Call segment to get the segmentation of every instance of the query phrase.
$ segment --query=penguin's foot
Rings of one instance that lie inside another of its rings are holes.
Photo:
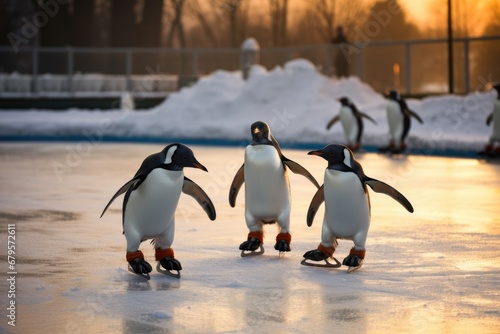
[[[337,268],[341,266],[341,263],[335,258],[326,254],[319,249],[315,249],[305,253],[303,256],[305,258],[301,262],[302,265],[309,266],[318,267],[333,268]],[[325,264],[316,263],[324,260]],[[331,258],[335,263],[330,262]],[[310,262],[314,260],[316,262]]]
[[[348,266],[348,268],[347,272],[350,273],[357,270],[361,267],[363,263],[363,259],[356,255],[350,255],[344,259],[342,263],[343,265]]]
[[[325,260],[330,257],[319,249],[315,249],[310,251],[309,251],[304,254],[303,257],[310,260],[317,261]]]
[[[175,278],[180,278],[180,270],[182,270],[182,268],[181,264],[177,259],[170,257],[166,257],[158,261],[157,266],[156,268],[158,272],[171,276]]]
[[[366,252],[366,250],[357,250],[353,248],[352,248],[349,255],[343,260],[342,264],[349,267],[348,269],[348,273],[352,272],[357,270],[362,266]]]
[[[340,262],[335,258],[326,254],[319,249],[315,249],[305,253],[303,256],[305,258],[301,262],[302,265],[309,266],[320,267],[333,268],[337,268],[341,266]],[[335,263],[329,262],[330,258],[335,261]],[[324,261],[324,264],[319,263],[317,262]]]
[[[262,242],[258,239],[254,237],[250,237],[249,239],[241,244],[240,244],[239,248],[242,252],[241,253],[241,257],[246,257],[251,256],[262,255],[264,252],[264,248]]]
[[[280,240],[277,242],[276,243],[274,247],[276,251],[277,250],[281,252],[287,252],[291,251],[291,248],[289,243],[284,240]]]
[[[128,269],[130,272],[148,280],[150,279],[150,275],[149,274],[152,270],[152,268],[150,264],[142,258],[136,258],[130,261],[129,262]]]
[[[291,250],[290,244],[291,242],[291,237],[290,233],[279,233],[276,238],[276,243],[274,247],[275,249],[279,251],[281,256],[282,251],[283,252],[290,252]]]

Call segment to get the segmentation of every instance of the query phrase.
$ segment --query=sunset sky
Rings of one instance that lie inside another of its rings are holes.
[[[452,0],[452,8],[454,15],[454,24],[467,29],[469,35],[479,35],[491,18],[491,13],[486,7],[498,0]],[[420,26],[425,25],[431,28],[445,27],[447,23],[446,19],[447,11],[447,0],[398,0],[407,10],[408,17],[415,23]]]
[[[476,36],[481,34],[485,26],[493,19],[500,20],[500,1],[496,0],[452,0],[453,20],[455,29],[459,26],[463,31],[467,30],[467,35],[472,36]],[[447,19],[447,0],[398,0],[398,2],[405,7],[408,18],[420,28],[442,29],[446,29]],[[289,0],[289,10],[293,17],[293,12],[301,12],[303,7],[310,6],[313,0]],[[375,2],[380,0],[355,0],[359,5],[367,8],[371,8]],[[268,6],[269,0],[253,0],[254,4],[262,8]],[[336,0],[336,8],[342,7],[342,1],[354,1],[352,0]]]

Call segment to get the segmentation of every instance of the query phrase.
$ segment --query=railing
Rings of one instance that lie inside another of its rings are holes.
[[[218,69],[233,71],[241,69],[241,50],[234,48],[189,48],[181,49],[159,48],[84,48],[62,47],[21,47],[16,54],[11,47],[0,47],[0,97],[12,95],[39,95],[110,94],[126,91],[138,93],[163,95]],[[347,49],[332,44],[294,47],[264,48],[260,50],[259,63],[269,69],[282,65],[291,59],[300,58],[309,59],[323,74],[335,76],[334,60],[336,56],[347,57],[350,75],[355,75],[378,91],[396,88],[407,94],[444,93],[448,91],[447,54],[447,39],[427,39],[425,40],[373,41],[360,45],[352,44]],[[454,39],[455,83],[455,92],[466,93],[477,87],[478,81],[487,81],[500,72],[498,60],[491,69],[480,69],[479,58],[489,49],[500,53],[500,36],[464,38]]]

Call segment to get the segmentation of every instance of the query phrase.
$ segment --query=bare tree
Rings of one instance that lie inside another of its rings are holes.
[[[248,8],[245,0],[219,0],[215,1],[220,6],[218,6],[223,18],[228,21],[228,28],[229,44],[231,47],[235,47],[239,46],[240,38],[242,31],[244,28],[245,17],[246,9]]]
[[[315,27],[316,32],[320,35],[323,41],[330,41],[334,36],[335,9],[336,0],[309,0],[309,4],[308,8],[309,14]]]
[[[167,47],[173,47],[174,36],[176,32],[180,47],[185,47],[186,45],[185,35],[183,21],[182,22],[183,16],[183,8],[186,0],[170,0],[171,6],[172,4],[173,19],[172,19],[167,39]]]
[[[485,12],[492,12],[481,7],[482,4],[478,1],[466,0],[468,1],[454,1],[453,15],[454,17],[454,33],[455,37],[467,37],[472,34],[480,32],[475,29],[483,23],[485,18],[484,15]],[[488,5],[486,2],[484,5]],[[495,5],[492,3],[493,7]]]
[[[142,19],[138,25],[138,36],[137,45],[144,47],[158,47],[160,43],[161,30],[162,22],[164,0],[146,0],[144,4],[142,15]]]
[[[112,47],[132,47],[135,41],[136,23],[136,19],[134,10],[135,0],[112,0],[111,3],[110,14],[111,18],[110,33],[110,43]]]
[[[308,20],[310,20],[311,28],[319,36],[321,41],[326,41],[330,42],[335,36],[336,26],[342,26],[345,33],[349,40],[352,37],[355,26],[361,28],[361,25],[365,23],[366,18],[369,13],[366,0],[348,1],[350,0],[309,0],[307,11]]]
[[[198,21],[200,23],[201,27],[209,40],[212,46],[214,47],[218,46],[219,43],[213,28],[215,25],[210,23],[210,19],[207,14],[203,9],[198,0],[190,0],[188,3],[188,8],[190,11]]]
[[[365,23],[369,14],[369,10],[367,6],[363,5],[363,1],[344,1],[346,0],[336,2],[335,13],[336,26],[342,26],[348,40],[352,40],[356,26],[361,29],[363,24]]]
[[[271,23],[272,32],[273,40],[273,45],[277,46],[282,45],[286,45],[288,40],[287,31],[287,22],[288,4],[288,0],[269,0],[270,7]]]

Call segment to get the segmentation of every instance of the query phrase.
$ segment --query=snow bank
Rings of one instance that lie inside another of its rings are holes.
[[[250,124],[257,120],[263,120],[269,123],[276,138],[281,142],[290,144],[344,142],[344,136],[339,123],[327,132],[326,124],[338,112],[340,105],[335,99],[346,95],[363,111],[369,114],[377,121],[378,126],[365,121],[364,145],[386,145],[388,131],[385,109],[388,100],[355,77],[337,80],[326,77],[317,72],[313,64],[306,60],[296,59],[269,71],[261,66],[254,66],[247,81],[242,80],[240,72],[217,71],[201,79],[191,87],[185,87],[154,108],[144,112],[130,112],[122,110],[105,111],[97,110],[40,111],[36,110],[3,112],[0,124],[0,135],[34,135],[115,136],[135,138],[143,137],[237,140],[248,140]],[[485,125],[486,116],[491,112],[496,94],[492,92],[477,92],[464,96],[451,95],[408,100],[409,105],[424,119],[424,125],[413,122],[408,142],[410,147],[462,150],[478,150],[487,142],[491,129]]]

